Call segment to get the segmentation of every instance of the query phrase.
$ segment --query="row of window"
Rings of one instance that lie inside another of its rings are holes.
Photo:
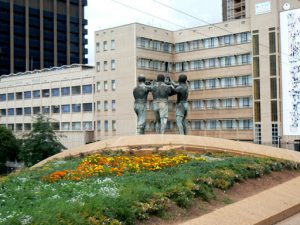
[[[104,91],[108,91],[109,89],[109,82],[107,81],[103,81],[103,86],[102,88],[101,82],[97,82],[96,85],[96,91],[99,92],[103,89]],[[114,91],[116,90],[116,80],[111,80],[111,90]]]
[[[178,62],[175,63],[162,61],[143,58],[139,58],[137,61],[137,67],[141,69],[146,69],[167,72],[171,72],[176,71],[174,72],[193,71],[200,70],[210,68],[214,68],[234,66],[250,64],[252,63],[252,58],[250,53],[247,54],[228,56],[214,58],[194,60],[190,61]]]
[[[238,108],[249,108],[253,106],[252,98],[250,97],[244,97],[242,98],[236,98],[220,99],[200,100],[193,100],[191,103],[192,109],[195,110],[217,109],[221,109]]]
[[[104,120],[104,122],[103,122],[100,120],[98,120],[97,123],[97,130],[99,131],[104,130],[106,132],[110,130],[111,127],[111,131],[116,131],[117,127],[116,129],[116,120],[112,120],[111,122],[108,120]],[[103,126],[105,127],[102,127]]]
[[[108,102],[106,99],[103,103],[103,110],[102,107],[101,101],[97,101],[97,107],[96,105],[97,111],[105,110],[103,111],[108,111],[109,107]],[[116,100],[111,100],[111,110],[114,111],[116,110]]]
[[[142,48],[158,51],[166,52],[168,53],[172,53],[173,49],[173,44],[171,43],[160,41],[142,37],[137,37],[137,47]]]
[[[252,119],[242,119],[238,120],[232,119],[228,119],[230,120],[196,120],[190,121],[188,122],[188,126],[193,130],[252,130],[253,128],[253,123]],[[146,130],[152,132],[150,131],[155,131],[155,123],[153,122],[147,122],[146,125]],[[176,129],[176,122],[170,121],[168,121],[167,126],[167,130],[171,130]]]
[[[76,95],[85,94],[89,94],[93,93],[93,89],[92,84],[87,84],[89,85],[85,85],[79,86],[81,85],[69,87],[56,88],[48,89],[37,90],[20,92],[0,94],[0,101],[4,101],[8,100],[9,101],[26,99],[39,98],[43,97],[44,98],[54,97],[65,96]]]
[[[102,51],[108,51],[109,47],[108,41],[103,41],[102,46]],[[110,43],[110,50],[115,50],[116,45],[115,40],[111,40]],[[101,47],[100,42],[96,42],[96,51],[97,53],[101,51]]]
[[[110,67],[111,71],[117,70],[116,69],[116,61],[113,59],[112,58],[110,65]],[[108,61],[104,61],[103,64],[103,71],[108,71]],[[99,61],[97,62],[96,63],[96,71],[99,72],[101,71],[101,66]]]
[[[233,45],[247,43],[251,42],[251,32],[243,32],[241,33],[227,35],[216,37],[201,39],[194,40],[190,41],[177,43],[174,45],[171,43],[151,39],[143,37],[137,37],[137,47],[147,49],[158,51],[164,51],[162,52],[172,53],[174,49],[176,53],[183,52],[193,51],[202,49],[213,48],[217,47]]]
[[[246,75],[244,76],[232,77],[218,78],[199,80],[191,80],[190,83],[190,90],[202,90],[206,89],[225,88],[241,87],[246,86],[252,86],[252,76],[250,75]]]
[[[233,45],[251,42],[251,33],[249,32],[242,32],[244,33],[240,33],[222,36],[209,38],[195,40],[186,42],[176,43],[175,46],[175,53],[191,51],[202,49],[213,48],[217,47]]]
[[[73,105],[68,104],[62,105],[42,106],[18,108],[16,108],[0,109],[0,115],[3,116],[14,116],[14,115],[19,116],[26,115],[24,116],[29,116],[38,114],[42,113],[43,114],[50,114],[50,111],[52,114],[65,113],[69,113],[74,112],[72,113],[85,112],[92,112],[93,110],[93,103],[83,103],[81,104],[71,104]]]

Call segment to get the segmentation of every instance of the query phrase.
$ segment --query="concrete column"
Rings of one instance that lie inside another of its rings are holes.
[[[41,0],[40,3],[40,67],[41,69],[44,68],[44,40],[43,42],[44,38],[44,35],[43,30],[44,32],[43,19],[43,0]]]
[[[10,73],[14,73],[14,1],[12,0],[10,2]]]
[[[67,18],[67,65],[70,65],[70,61],[71,63],[70,58],[70,0],[66,0],[67,14],[66,12]]]
[[[26,71],[28,71],[32,70],[31,66],[29,65],[31,65],[31,61],[29,53],[30,46],[29,45],[29,0],[25,0],[25,38],[26,54]]]

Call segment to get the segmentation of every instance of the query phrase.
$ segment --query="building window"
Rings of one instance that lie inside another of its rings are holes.
[[[100,92],[101,90],[101,83],[99,82],[96,83],[97,92]]]
[[[115,70],[116,68],[116,63],[114,59],[112,59],[111,62],[111,70]]]
[[[261,107],[260,102],[255,102],[254,105],[254,116],[255,122],[260,122],[261,120]]]
[[[52,98],[53,97],[58,97],[60,95],[59,88],[55,88],[51,89]]]
[[[96,51],[97,53],[100,52],[100,43],[98,41],[96,44]]]
[[[81,104],[72,104],[72,112],[81,112]]]
[[[276,33],[274,32],[270,33],[269,34],[269,53],[276,53]]]
[[[108,69],[108,65],[107,61],[104,61],[104,71],[107,71]]]
[[[70,123],[68,122],[62,122],[61,125],[61,129],[64,130],[70,130]]]
[[[109,121],[107,120],[105,120],[105,131],[107,132],[109,129]]]
[[[253,51],[253,55],[259,55],[259,36],[257,35],[253,35],[252,40]]]
[[[217,121],[215,120],[209,120],[208,123],[208,128],[207,126],[208,130],[216,130],[217,128]]]
[[[6,94],[1,94],[0,97],[0,101],[6,101]]]
[[[215,63],[216,59],[215,61],[215,58],[211,58],[210,60],[209,58],[209,67],[211,68],[215,67],[216,64]]]
[[[250,54],[243,54],[242,57],[242,64],[250,64],[251,63],[251,59]]]
[[[64,105],[62,105],[61,108],[62,113],[70,113],[70,105],[68,104]]]
[[[92,112],[93,110],[93,104],[91,103],[84,103],[82,104],[83,110],[83,112]]]
[[[115,50],[115,40],[111,40],[111,50]]]
[[[233,99],[225,99],[224,98],[223,103],[224,108],[233,108]]]
[[[40,98],[40,90],[34,90],[33,93],[33,98]]]
[[[275,76],[277,75],[276,62],[276,55],[270,55],[270,74],[271,76]]]
[[[112,106],[111,104],[112,110],[113,111],[117,110],[116,109],[116,100],[112,100]]]
[[[203,100],[196,100],[192,101],[192,109],[197,110],[201,109],[205,109],[205,105]]]
[[[194,121],[192,123],[192,129],[195,130],[205,130],[205,125],[204,121],[198,120]]]
[[[23,129],[23,124],[17,123],[16,126],[16,131],[22,131]]]
[[[256,79],[254,81],[254,99],[256,100],[260,99],[260,80]]]
[[[116,131],[116,120],[112,120],[112,131]]]
[[[87,122],[83,122],[83,130],[92,130],[93,129],[92,125],[92,121],[85,121]]]
[[[277,101],[275,100],[276,101],[271,101],[271,121],[276,122],[278,121],[278,114],[277,105]]]
[[[23,115],[23,108],[16,108],[16,115]]]
[[[60,113],[60,106],[58,105],[53,105],[52,108],[52,113]]]
[[[101,121],[99,119],[97,122],[97,130],[100,131],[101,131]]]
[[[117,90],[116,89],[116,80],[112,80],[111,83],[112,92],[113,91]]]
[[[24,123],[24,130],[26,131],[30,131],[31,129],[31,123]]]
[[[274,146],[278,146],[279,142],[278,128],[278,124],[272,124],[272,145]]]
[[[49,114],[50,112],[50,107],[48,106],[43,106],[42,109],[42,113],[45,114]]]
[[[11,130],[12,131],[14,131],[14,124],[7,124],[7,128]]]
[[[43,90],[42,91],[42,97],[49,97],[50,95],[50,90],[49,89],[45,89]]]
[[[107,41],[104,41],[103,44],[103,50],[106,51],[108,50]]]
[[[227,130],[235,129],[236,127],[236,121],[234,120],[226,120],[222,122],[223,128]]]
[[[270,81],[270,85],[271,99],[276,99],[277,97],[277,79],[275,78],[271,78]]]
[[[244,130],[248,130],[253,128],[253,123],[251,119],[246,119],[248,120],[239,120],[239,129]]]
[[[88,85],[84,85],[82,86],[82,90],[83,94],[88,94],[92,93],[92,85],[90,84]]]
[[[51,123],[52,129],[55,130],[60,130],[60,123],[58,122],[53,122],[55,123]]]
[[[96,65],[96,71],[99,72],[100,72],[100,62],[97,62]]]
[[[24,115],[31,115],[31,107],[25,107],[24,110]]]
[[[72,95],[77,95],[81,94],[81,86],[72,86]]]
[[[108,89],[108,82],[106,81],[104,81],[104,90],[107,91]]]
[[[240,107],[243,108],[248,108],[252,106],[252,102],[250,97],[244,97],[246,98],[241,98],[240,101]]]
[[[6,109],[1,109],[0,112],[1,117],[2,116],[6,116]]]
[[[13,108],[9,108],[8,110],[8,114],[9,116],[13,116],[14,114],[15,109]]]
[[[8,93],[8,101],[10,101],[14,100],[14,96],[15,98],[14,93]]]
[[[101,111],[101,102],[99,101],[97,101],[97,111]]]
[[[72,122],[72,130],[81,130],[81,122]]]
[[[108,109],[108,101],[104,101],[104,110],[107,111]]]
[[[207,79],[208,88],[211,89],[216,88],[217,84],[216,86],[216,79],[209,79],[208,81]]]
[[[16,99],[19,100],[23,99],[23,93],[21,92],[17,92],[16,95]]]
[[[62,96],[69,96],[70,94],[70,87],[63,87],[62,89],[61,87],[61,92]]]
[[[41,111],[40,107],[33,107],[33,114],[39,114]]]
[[[210,99],[212,100],[207,100],[207,109],[217,109],[219,107],[218,100],[214,99]]]

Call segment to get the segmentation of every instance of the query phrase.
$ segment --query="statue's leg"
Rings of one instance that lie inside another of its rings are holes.
[[[184,135],[188,135],[188,123],[185,118],[183,121],[183,123]]]
[[[140,113],[140,120],[141,134],[145,134],[146,120],[146,105],[144,105],[144,106]]]
[[[161,119],[161,126],[160,133],[163,134],[165,133],[167,123],[167,119],[168,118],[164,117],[162,118]]]
[[[176,119],[176,121],[179,132],[179,134],[184,135],[185,133],[184,129],[185,131],[185,126],[183,122],[183,118],[182,116],[178,116],[177,114]]]

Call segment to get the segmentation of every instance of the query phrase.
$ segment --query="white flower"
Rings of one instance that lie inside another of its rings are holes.
[[[23,216],[20,220],[20,221],[22,225],[26,225],[32,223],[32,217],[28,215]]]

